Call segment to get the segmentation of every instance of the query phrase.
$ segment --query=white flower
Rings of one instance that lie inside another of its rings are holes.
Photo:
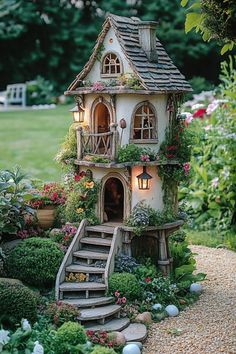
[[[196,110],[200,108],[204,107],[204,104],[200,103],[194,103],[196,104],[192,105],[191,109],[194,110]]]
[[[219,178],[217,177],[215,177],[211,182],[212,187],[216,188],[218,186],[219,182]]]
[[[181,115],[185,115],[185,121],[188,125],[189,124],[192,122],[193,118],[193,117],[192,113],[188,112],[182,112]]]
[[[21,324],[23,330],[26,331],[31,331],[31,326],[28,320],[26,319],[22,319]]]
[[[10,341],[9,332],[10,334],[10,332],[3,329],[1,329],[0,332],[0,348],[2,351],[2,347]]]
[[[33,344],[35,344],[33,351],[31,354],[44,354],[44,349],[42,345],[38,343],[40,342],[37,341]]]

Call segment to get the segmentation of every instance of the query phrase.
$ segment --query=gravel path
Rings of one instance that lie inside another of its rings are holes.
[[[198,254],[196,257],[198,271],[203,272],[207,274],[207,279],[202,283],[204,291],[199,300],[193,305],[180,313],[179,317],[173,318],[168,318],[160,323],[154,323],[149,329],[149,335],[144,347],[143,354],[214,354],[222,353],[227,354],[236,354],[236,253],[225,249],[215,249],[202,246],[191,246],[192,251]],[[168,333],[168,330],[176,328],[181,329],[181,335],[178,336]]]

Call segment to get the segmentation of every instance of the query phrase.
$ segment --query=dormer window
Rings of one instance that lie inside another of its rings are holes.
[[[157,142],[157,119],[156,112],[154,107],[151,103],[147,102],[142,102],[135,107],[132,119],[131,130],[131,137],[130,142],[139,143],[153,143]]]
[[[120,75],[122,72],[122,68],[121,61],[117,55],[113,53],[107,53],[104,57],[102,63],[102,76],[110,76],[112,77]]]

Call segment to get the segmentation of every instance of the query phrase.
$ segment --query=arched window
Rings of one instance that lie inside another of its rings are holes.
[[[157,138],[156,128],[157,124],[157,120],[156,113],[154,106],[151,103],[147,102],[142,102],[136,106],[133,115],[132,123],[131,128],[131,139],[129,140],[139,143],[143,142],[146,143],[151,142],[149,143],[156,142]]]
[[[103,75],[112,76],[117,76],[122,73],[121,62],[117,55],[113,53],[109,53],[105,55],[105,56],[102,63],[102,73]]]

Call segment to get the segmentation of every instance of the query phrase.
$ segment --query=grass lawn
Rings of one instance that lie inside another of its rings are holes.
[[[191,244],[198,245],[202,245],[210,247],[217,247],[226,246],[226,247],[231,249],[236,250],[236,235],[234,231],[228,231],[228,232],[224,234],[220,234],[219,231],[215,230],[209,231],[198,231],[194,230],[186,229],[187,237],[188,242]]]
[[[38,178],[47,181],[58,181],[61,177],[61,167],[53,160],[56,153],[72,121],[71,114],[67,111],[72,107],[68,106],[60,106],[55,109],[43,110],[31,110],[7,112],[0,112],[0,169],[11,169],[17,165],[32,178]]]

